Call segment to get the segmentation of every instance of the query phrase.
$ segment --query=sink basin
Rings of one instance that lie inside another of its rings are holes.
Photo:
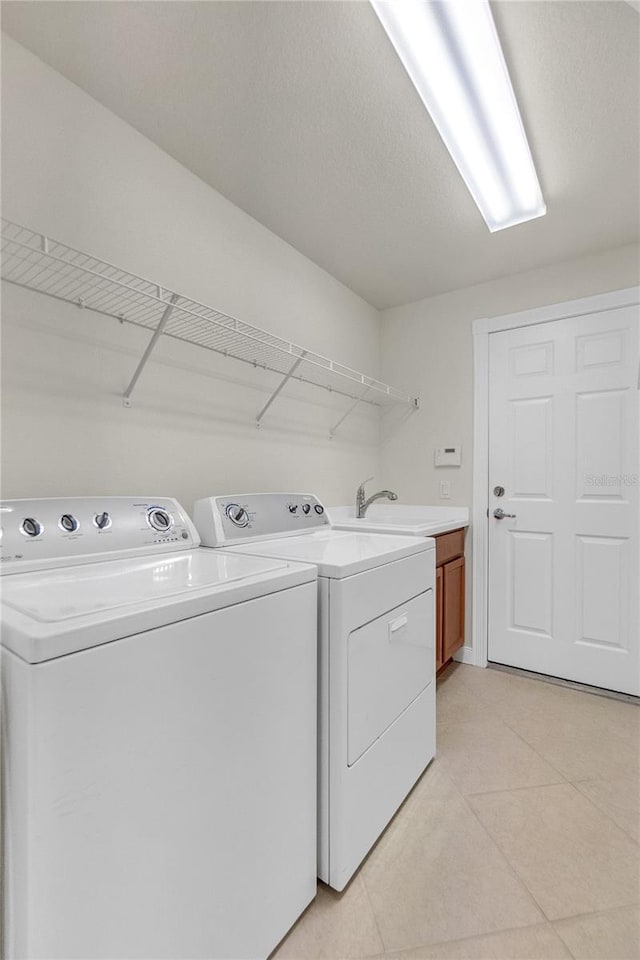
[[[333,526],[339,529],[358,530],[365,532],[389,533],[418,536],[429,536],[468,526],[468,509],[461,507],[442,507],[426,505],[404,505],[392,506],[372,504],[363,518],[356,518],[354,507],[343,507],[329,508],[328,514]]]
[[[360,518],[352,517],[345,521],[357,524],[365,524],[379,526],[388,526],[391,524],[398,527],[429,526],[439,526],[444,521],[441,519],[427,519],[419,517],[400,517],[398,518],[390,516],[382,518],[380,517],[371,517],[367,516]]]

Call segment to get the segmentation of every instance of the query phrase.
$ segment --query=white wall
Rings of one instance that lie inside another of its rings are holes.
[[[348,402],[297,384],[273,406],[260,432],[252,420],[266,399],[274,378],[177,342],[162,343],[139,383],[131,410],[123,409],[120,398],[147,340],[147,333],[6,285],[3,304],[3,496],[144,492],[174,494],[188,505],[203,493],[296,487],[315,491],[330,504],[350,502],[357,481],[372,473],[406,502],[438,503],[438,478],[452,479],[452,505],[471,503],[472,375],[472,320],[638,283],[638,249],[632,246],[498,280],[383,312],[382,321],[371,306],[199,180],[145,138],[9,38],[3,38],[3,214],[247,320],[421,395],[421,410],[385,416],[380,449],[376,417],[365,407],[343,426],[339,440],[328,441],[328,427],[337,420]],[[451,442],[463,444],[463,468],[434,471],[433,446]]]
[[[396,379],[410,384],[420,397],[421,407],[394,430],[384,432],[381,453],[381,476],[385,484],[395,490],[404,502],[472,506],[473,366],[472,323],[477,318],[492,317],[632,286],[640,283],[640,246],[630,245],[588,257],[522,273],[427,299],[383,312],[382,345],[382,377],[392,382]],[[462,444],[462,464],[460,468],[434,468],[433,447],[449,444]],[[467,646],[471,645],[471,530],[466,545],[467,563]],[[439,482],[443,478],[451,481],[451,500],[439,498]]]
[[[162,342],[138,385],[132,409],[124,409],[120,398],[149,337],[145,331],[3,284],[3,406],[2,491],[3,497],[141,493],[175,495],[189,507],[195,497],[213,493],[299,488],[315,492],[331,504],[349,501],[360,478],[378,472],[378,418],[365,406],[332,442],[327,432],[350,401],[297,383],[272,407],[260,432],[252,423],[276,378],[182,343]],[[379,317],[376,310],[185,169],[139,133],[6,36],[2,51],[3,133],[2,181],[3,215],[301,344],[373,375],[379,372]]]
[[[406,503],[435,503],[470,506],[472,491],[473,364],[472,323],[477,318],[492,317],[636,285],[640,282],[640,246],[630,245],[588,257],[518,274],[384,311],[382,334],[382,377],[389,382],[407,382],[420,398],[421,407],[393,431],[385,431],[382,447],[382,473],[385,485],[391,485]],[[455,443],[462,443],[462,466],[458,468],[434,468],[433,447]],[[439,482],[442,478],[451,480],[451,501],[439,500]]]

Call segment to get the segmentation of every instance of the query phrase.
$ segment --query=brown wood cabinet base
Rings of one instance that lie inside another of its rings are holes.
[[[465,634],[465,582],[464,529],[435,535],[436,545],[436,672],[450,661],[456,651],[464,644]]]

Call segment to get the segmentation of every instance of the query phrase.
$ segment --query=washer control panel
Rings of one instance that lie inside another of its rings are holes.
[[[209,546],[218,546],[307,533],[330,525],[323,505],[316,496],[311,494],[268,493],[264,494],[246,494],[223,497],[211,497],[197,501],[194,507],[194,521],[203,544]]]
[[[170,498],[156,499],[117,497],[0,500],[0,573],[39,569],[92,560],[104,560],[136,553],[158,553],[192,548],[199,545],[199,538],[188,516],[178,502]]]

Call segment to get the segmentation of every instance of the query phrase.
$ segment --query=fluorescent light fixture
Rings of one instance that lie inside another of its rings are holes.
[[[546,208],[488,0],[371,0],[372,6],[425,105],[491,232],[544,215]]]

